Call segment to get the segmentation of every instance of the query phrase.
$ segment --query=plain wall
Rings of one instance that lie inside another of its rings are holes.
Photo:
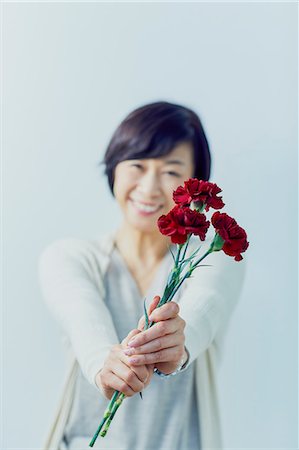
[[[42,249],[55,239],[69,236],[92,237],[108,230],[121,219],[98,164],[116,126],[134,108],[148,102],[163,100],[184,104],[196,110],[202,119],[210,143],[213,160],[212,180],[222,187],[227,206],[226,210],[247,230],[250,247],[247,252],[248,270],[242,296],[232,317],[226,340],[224,358],[219,373],[220,402],[225,449],[297,449],[298,356],[297,349],[297,206],[297,3],[154,3],[46,3],[3,3],[2,8],[2,78],[3,82],[2,135],[3,198],[2,211],[3,249],[3,307],[2,340],[3,358],[2,405],[3,449],[39,449],[55,408],[65,367],[64,354],[58,327],[44,305],[38,283],[37,262]]]

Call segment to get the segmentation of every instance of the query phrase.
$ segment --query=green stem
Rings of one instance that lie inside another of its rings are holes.
[[[164,293],[157,306],[158,307],[172,300],[172,299],[184,281],[191,276],[192,272],[207,255],[213,251],[213,246],[215,238],[207,252],[193,264],[191,262],[190,267],[181,280],[178,281],[184,264],[178,264],[184,262],[184,259],[191,234],[190,234],[185,244],[179,244],[175,262],[175,266],[164,290]],[[104,414],[101,422],[89,445],[92,448],[99,434],[103,437],[105,436],[117,410],[125,397],[125,394],[115,391]],[[147,326],[143,329],[148,329],[156,323],[154,322],[149,322]],[[179,258],[181,250],[184,245],[185,245],[181,261]],[[194,253],[190,259],[191,259],[196,254]]]
[[[115,391],[105,411],[101,422],[89,445],[90,447],[94,447],[93,446],[102,428],[107,420],[111,415],[113,408],[114,404],[117,400],[117,398],[120,393],[119,391]]]
[[[190,277],[193,271],[206,256],[212,252],[212,246],[210,246],[206,253],[193,264],[191,265],[189,269],[173,290],[167,300],[167,302],[171,301],[178,290],[182,284],[185,280],[186,279]]]
[[[114,404],[110,415],[107,420],[103,429],[100,433],[100,436],[103,437],[105,436],[108,430],[116,412],[125,397],[126,396],[122,393],[117,399]]]
[[[194,264],[192,264],[190,269],[189,270],[193,271],[198,265],[208,254],[212,253],[212,243],[211,245],[204,255],[197,260]]]
[[[186,255],[186,251],[188,246],[191,235],[191,233],[190,233],[187,238],[187,240],[185,244],[184,243],[185,247],[183,253],[183,255],[181,259],[181,262],[184,261],[185,255]]]
[[[184,244],[179,244],[178,247],[176,258],[175,263],[175,267],[177,268],[178,266],[180,254],[182,248]]]

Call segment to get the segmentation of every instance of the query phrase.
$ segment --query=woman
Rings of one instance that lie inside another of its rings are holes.
[[[156,102],[136,109],[124,119],[111,138],[104,159],[110,189],[122,212],[123,221],[111,234],[92,240],[66,239],[52,243],[43,253],[40,262],[40,280],[46,302],[61,325],[71,353],[70,370],[58,412],[44,448],[71,449],[87,449],[105,408],[115,389],[120,390],[128,397],[119,409],[105,438],[99,437],[93,448],[137,450],[163,449],[181,450],[221,448],[221,435],[217,401],[216,370],[226,327],[241,290],[245,269],[243,261],[237,264],[221,252],[210,254],[207,261],[210,267],[198,269],[176,294],[174,301],[155,309],[173,262],[169,250],[170,240],[158,231],[157,219],[173,207],[172,192],[189,177],[209,180],[211,160],[208,143],[199,117],[190,109],[166,102]],[[145,296],[150,306],[151,318],[157,325],[143,332],[143,300]],[[199,242],[195,237],[189,247],[198,246]],[[143,391],[143,400],[137,393]]]

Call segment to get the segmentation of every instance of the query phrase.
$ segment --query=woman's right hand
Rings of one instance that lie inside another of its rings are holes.
[[[124,354],[124,350],[127,346],[128,341],[136,334],[141,332],[137,329],[133,329],[122,342],[111,347],[110,351],[105,361],[102,369],[96,374],[96,385],[100,388],[107,399],[111,399],[115,389],[123,393],[128,397],[130,397],[143,390],[149,383],[153,374],[154,364],[143,365],[135,367],[131,366],[128,361],[130,359]]]

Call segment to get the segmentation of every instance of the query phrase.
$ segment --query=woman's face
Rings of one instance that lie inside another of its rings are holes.
[[[193,152],[193,148],[191,143],[186,142],[178,145],[168,155],[158,158],[137,160],[126,160],[119,163],[115,169],[115,176],[113,189],[115,197],[123,213],[124,219],[127,224],[140,231],[149,233],[157,231],[157,220],[162,214],[166,214],[174,205],[172,197],[173,191],[186,180],[193,176],[194,171]]]

